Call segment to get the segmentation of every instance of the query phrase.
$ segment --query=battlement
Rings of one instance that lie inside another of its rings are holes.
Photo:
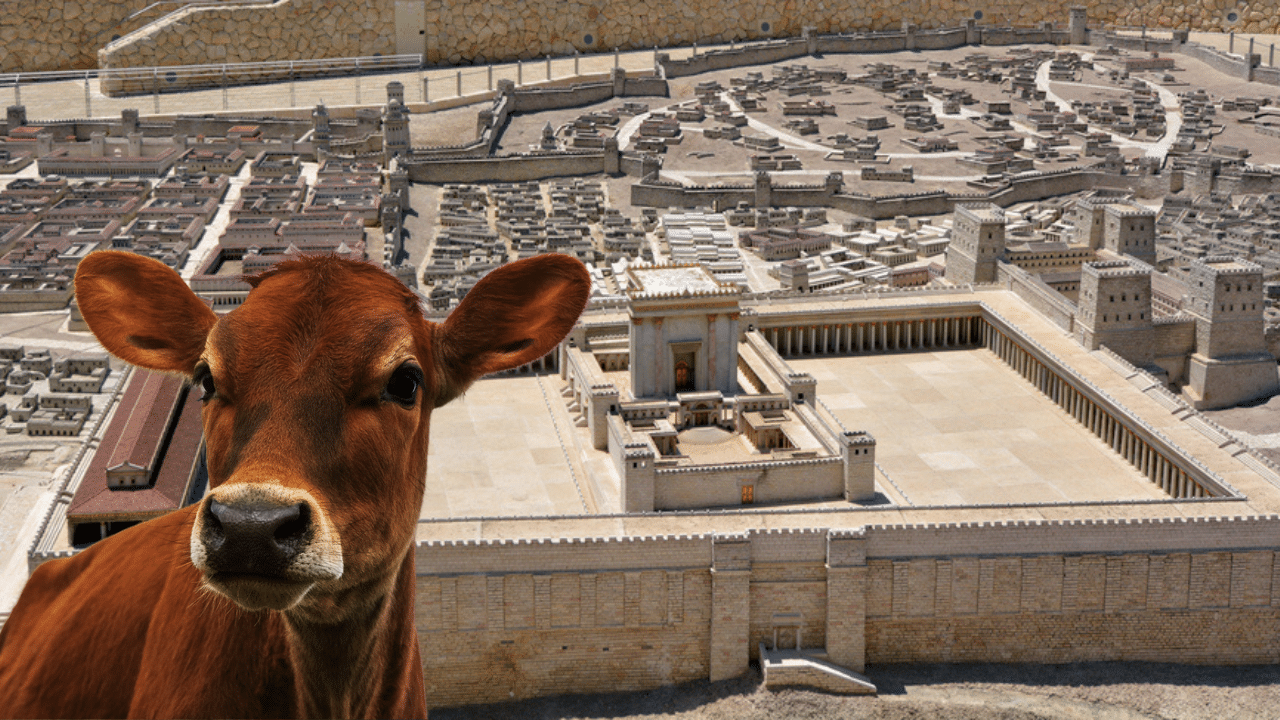
[[[1212,526],[1228,524],[1255,525],[1259,527],[1274,527],[1280,530],[1280,515],[1202,516],[1173,515],[1160,517],[1103,518],[1051,520],[1021,520],[907,524],[872,524],[865,527],[865,532],[872,533],[887,531],[925,531],[983,529],[1028,529],[1049,530],[1053,529],[1082,530],[1124,527]]]
[[[1125,218],[1143,217],[1148,218],[1154,218],[1156,214],[1155,210],[1148,208],[1125,203],[1110,203],[1105,206],[1105,213],[1112,215]]]
[[[1261,266],[1245,259],[1228,255],[1214,255],[1191,261],[1192,270],[1194,274],[1197,270],[1218,275],[1236,275],[1259,274],[1263,271]]]
[[[646,266],[631,266],[626,271],[632,286],[626,291],[632,300],[727,297],[741,297],[741,291],[737,285],[717,279],[700,264],[692,263]]]
[[[449,540],[427,540],[417,542],[417,548],[426,550],[449,549],[515,548],[519,547],[550,548],[629,546],[652,543],[669,542],[709,542],[720,536],[712,533],[692,534],[624,535],[566,537],[508,538]]]
[[[840,436],[843,443],[849,445],[874,446],[876,442],[875,438],[867,431],[843,431]]]
[[[633,442],[624,444],[623,451],[623,457],[630,459],[650,459],[656,457],[655,453],[652,447],[646,443],[640,443]]]
[[[970,203],[956,205],[956,214],[981,224],[1005,223],[1006,219],[1003,209],[988,203]]]
[[[1082,264],[1082,272],[1087,275],[1094,275],[1101,278],[1111,278],[1116,279],[1149,277],[1151,273],[1150,267],[1141,267],[1125,261],[1097,261]]]

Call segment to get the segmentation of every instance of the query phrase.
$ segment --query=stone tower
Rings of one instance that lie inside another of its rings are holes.
[[[1069,215],[1074,228],[1073,239],[1074,244],[1087,245],[1094,250],[1101,248],[1103,244],[1106,208],[1109,204],[1126,202],[1128,195],[1112,190],[1099,190],[1074,202]]]
[[[393,100],[398,100],[402,105],[405,101],[404,86],[400,81],[391,81],[386,85],[387,101],[389,103]]]
[[[1087,8],[1083,6],[1073,6],[1069,8],[1069,26],[1070,44],[1075,45],[1084,45],[1088,44],[1087,18]]]
[[[322,102],[318,104],[313,112],[313,126],[312,141],[317,153],[323,150],[327,152],[330,148],[331,138],[331,133],[329,121],[329,117],[326,106]]]
[[[953,218],[952,240],[947,250],[946,278],[954,284],[975,283],[988,283],[996,281],[996,267],[1005,247],[1005,218],[1002,208],[992,203],[957,205]]]
[[[139,132],[139,111],[135,108],[127,108],[122,110],[121,115],[121,134],[127,136],[132,133]]]
[[[783,262],[779,267],[779,278],[783,288],[797,293],[806,294],[811,292],[809,281],[809,267],[807,261],[802,258]]]
[[[1114,203],[1105,206],[1103,222],[1103,248],[1118,254],[1127,255],[1152,265],[1156,263],[1155,239],[1156,214],[1154,210],[1126,203]]]
[[[1196,321],[1196,348],[1188,364],[1188,384],[1185,391],[1198,409],[1227,407],[1249,400],[1270,395],[1280,390],[1280,377],[1274,357],[1268,352],[1264,337],[1262,268],[1257,264],[1228,256],[1210,256],[1190,264],[1191,311]]]
[[[410,146],[408,113],[403,103],[399,100],[393,98],[387,102],[383,119],[384,149],[384,161],[389,164],[392,157],[408,157]]]
[[[766,209],[772,206],[772,184],[771,177],[768,172],[760,171],[755,173],[754,182],[755,207],[758,209]]]
[[[871,499],[875,494],[875,439],[871,434],[864,431],[846,431],[838,436],[840,441],[844,470],[845,490],[845,500],[852,501]]]
[[[10,132],[15,129],[27,125],[27,119],[26,109],[24,105],[10,105],[7,109],[7,131]]]
[[[1081,345],[1090,350],[1105,346],[1138,367],[1146,367],[1154,362],[1154,326],[1152,316],[1151,268],[1137,266],[1126,261],[1089,262],[1083,265],[1076,314],[1076,335]]]

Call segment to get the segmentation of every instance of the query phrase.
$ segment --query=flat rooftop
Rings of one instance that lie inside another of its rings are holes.
[[[715,292],[725,289],[709,272],[700,265],[684,267],[674,267],[630,268],[629,272],[639,284],[634,293],[639,295],[660,294],[667,294],[687,291],[696,293]]]

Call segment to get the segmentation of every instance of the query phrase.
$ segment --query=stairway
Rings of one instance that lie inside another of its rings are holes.
[[[788,687],[804,687],[837,694],[875,694],[877,690],[874,684],[865,676],[819,658],[805,651],[791,650],[769,650],[763,642],[759,644],[759,653],[765,688],[773,689]]]

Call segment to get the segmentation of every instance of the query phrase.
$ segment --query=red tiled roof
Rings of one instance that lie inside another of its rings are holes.
[[[67,511],[68,519],[86,519],[91,516],[114,520],[145,519],[181,507],[202,441],[201,406],[198,393],[183,393],[181,379],[136,368],[133,374],[99,448],[93,457]],[[128,463],[151,470],[155,481],[148,487],[110,489],[107,485],[107,469]],[[174,412],[178,413],[168,445],[163,445],[170,418]]]

